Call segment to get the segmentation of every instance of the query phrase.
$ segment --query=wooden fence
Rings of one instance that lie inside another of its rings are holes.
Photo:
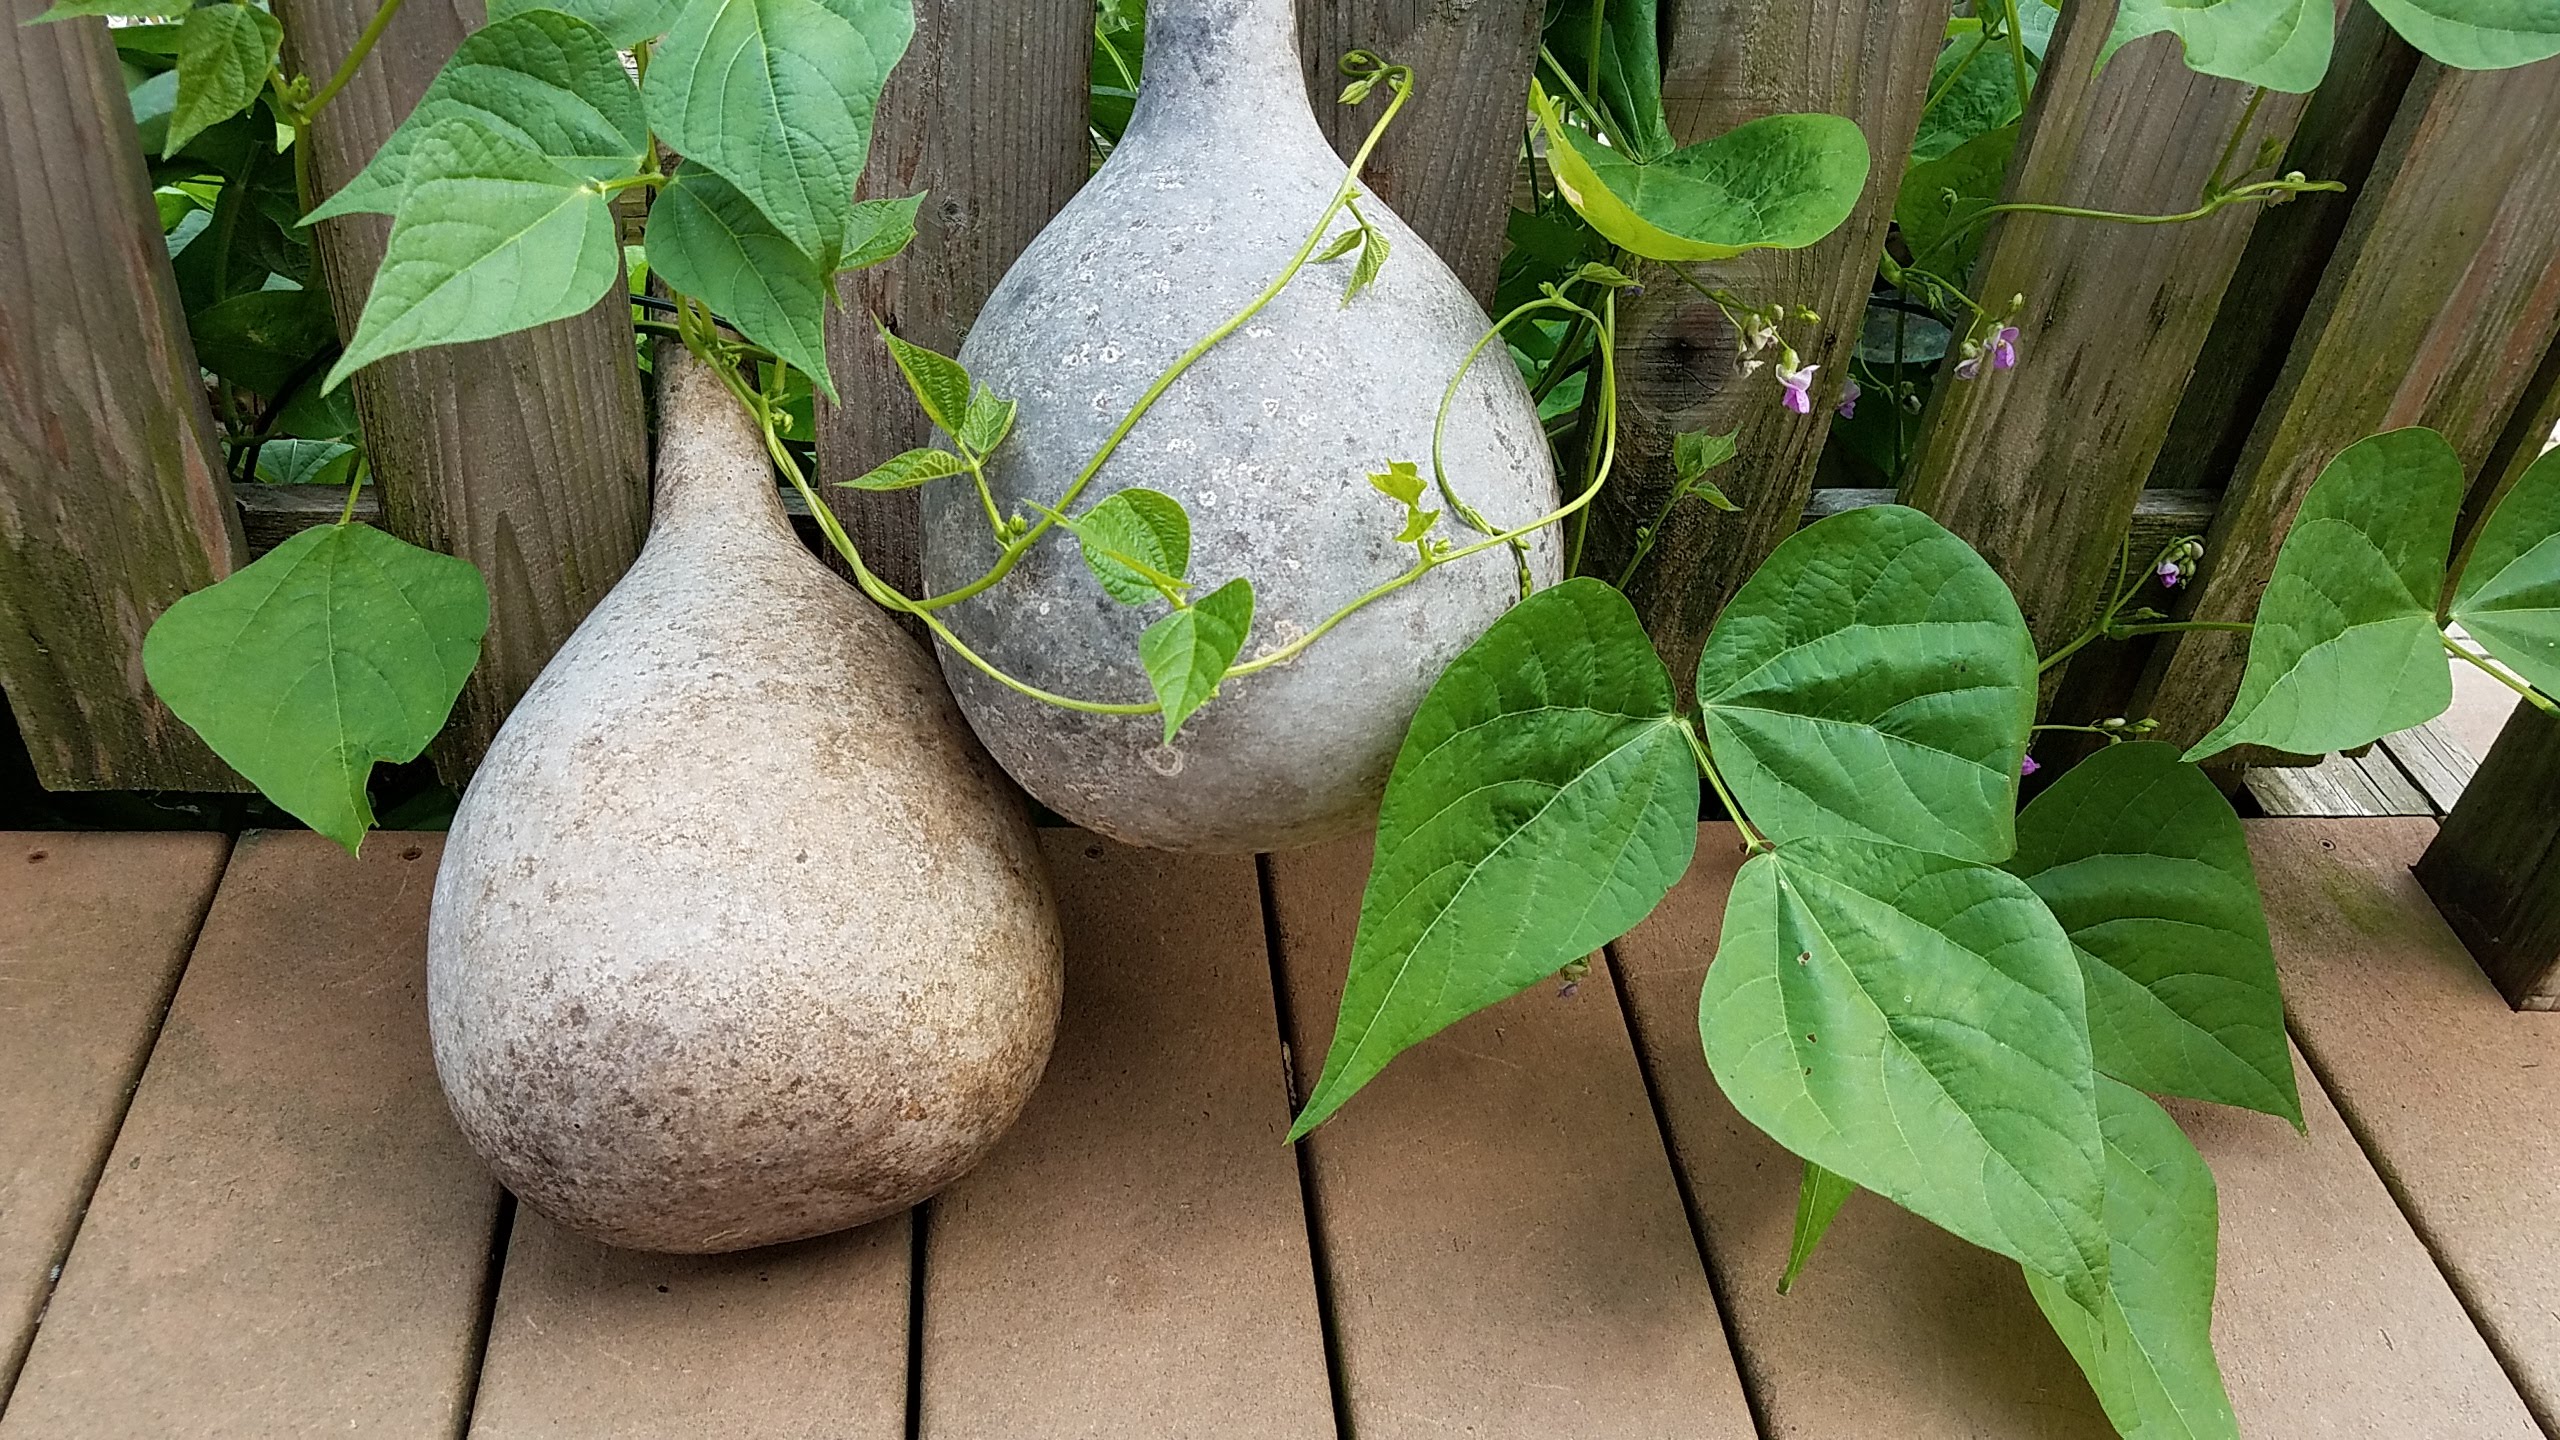
[[[2307,485],[2344,443],[2387,427],[2425,423],[2448,434],[2475,479],[2466,525],[2530,458],[2560,411],[2560,62],[2478,74],[2415,58],[2364,4],[2341,3],[2337,62],[2315,96],[2263,96],[2247,122],[2296,168],[2352,187],[2271,209],[2239,205],[2192,225],[2133,227],[2036,214],[2003,216],[1986,235],[1979,291],[2024,295],[2022,365],[1991,382],[1938,388],[1898,491],[1972,541],[2012,583],[2038,639],[2049,647],[2085,623],[2126,534],[2206,533],[2208,555],[2177,609],[2198,619],[2247,615]],[[337,500],[226,482],[103,23],[20,26],[42,0],[6,0],[0,39],[0,676],[45,784],[59,788],[217,788],[238,783],[149,697],[137,655],[156,613],[295,527],[334,519]],[[480,564],[496,605],[489,656],[438,757],[459,778],[546,656],[633,555],[645,518],[645,418],[615,302],[534,333],[375,366],[356,385],[387,527]],[[908,254],[849,283],[854,310],[831,317],[830,353],[845,398],[817,426],[821,470],[850,475],[923,438],[923,420],[869,333],[871,313],[924,344],[953,348],[1009,262],[1084,179],[1092,0],[918,0],[918,39],[885,98],[866,193],[932,192]],[[1808,358],[1835,375],[1848,364],[1949,9],[1943,0],[1666,0],[1666,107],[1683,142],[1774,111],[1827,109],[1858,120],[1876,157],[1865,197],[1838,234],[1803,252],[1760,252],[1717,271],[1736,291],[1813,307],[1824,317]],[[1889,493],[1818,488],[1828,415],[1787,416],[1768,385],[1739,383],[1723,316],[1680,286],[1653,286],[1625,315],[1626,451],[1591,538],[1604,574],[1666,492],[1675,431],[1740,427],[1740,455],[1719,477],[1742,511],[1678,510],[1634,596],[1675,674],[1687,670],[1724,598],[1802,518]],[[1330,105],[1332,57],[1356,43],[1417,66],[1420,94],[1371,167],[1371,183],[1487,298],[1499,264],[1542,8],[1533,0],[1301,0],[1302,52],[1330,134],[1346,148],[1354,130]],[[2005,196],[2158,212],[2190,206],[2251,101],[2247,86],[2191,74],[2163,36],[2095,65],[2114,6],[2077,0],[2066,8],[2009,170]],[[2234,694],[2244,650],[2230,635],[2202,633],[2084,651],[2050,698],[2062,718],[2151,713],[2170,740],[2196,739]],[[323,184],[351,174],[482,12],[476,0],[412,0],[314,139]],[[890,578],[913,584],[914,496],[828,493]],[[362,0],[276,0],[292,51],[306,67],[336,60],[371,7]],[[360,215],[318,227],[322,267],[345,318],[381,248],[382,221]],[[2484,846],[2543,850],[2493,866],[2518,875],[2560,862],[2507,824],[2456,826]],[[2535,803],[2560,810],[2549,765]]]

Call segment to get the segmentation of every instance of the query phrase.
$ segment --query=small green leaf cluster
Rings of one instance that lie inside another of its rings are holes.
[[[2018,812],[2018,787],[2036,702],[2038,658],[2008,588],[1965,543],[1916,510],[1878,505],[1821,520],[1782,543],[1718,618],[1698,663],[1690,711],[1620,592],[1588,577],[1536,593],[1509,612],[1439,679],[1413,721],[1390,778],[1334,1040],[1292,1134],[1320,1125],[1400,1051],[1592,954],[1643,919],[1691,865],[1702,781],[1718,795],[1749,843],[1699,1001],[1703,1056],[1736,1109],[1807,1162],[1788,1286],[1850,1192],[1866,1188],[2017,1262],[2126,1434],[2182,1415],[2197,1435],[2233,1433],[2209,1339],[2216,1224],[2210,1173],[2147,1091],[2246,1107],[2301,1123],[2270,942],[2238,819],[2212,782],[2161,744],[2112,744]],[[1682,445],[1693,480],[1726,449],[1712,436]]]
[[[2313,0],[2128,0],[2118,8],[2105,53],[2148,35],[2166,33],[2178,37],[2186,65],[2197,73],[2228,78],[2276,91],[2304,94],[2318,87],[2328,71],[2338,19],[2335,6]],[[2471,70],[2509,69],[2560,54],[2560,8],[2503,0],[2369,0],[2375,11],[2417,51],[2446,66]]]
[[[918,198],[854,201],[881,88],[914,31],[910,0],[560,0],[498,7],[490,25],[468,38],[366,168],[309,214],[310,221],[370,211],[394,217],[387,249],[354,335],[328,378],[331,385],[377,359],[422,347],[488,338],[581,313],[606,296],[621,270],[610,198],[636,186],[655,191],[644,244],[655,275],[832,395],[822,324],[836,275],[892,257],[913,237]],[[661,144],[684,157],[671,173],[660,168]]]
[[[2445,582],[2465,486],[2462,465],[2449,443],[2433,430],[2413,427],[2368,437],[2337,455],[2306,494],[2259,602],[2241,689],[2227,718],[2186,753],[2201,760],[2246,743],[2309,755],[2352,748],[2433,719],[2452,703],[2450,665],[2455,659],[2480,667],[2547,711],[2560,693],[2560,450],[2531,463],[2481,523],[2454,585]]]

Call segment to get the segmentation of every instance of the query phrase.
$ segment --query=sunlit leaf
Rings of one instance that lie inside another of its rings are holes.
[[[1647,164],[1637,164],[1564,123],[1553,102],[1533,90],[1533,105],[1548,138],[1548,156],[1557,188],[1592,227],[1620,246],[1645,258],[1667,261],[1723,260],[1757,248],[1801,248],[1821,240],[1847,219],[1866,181],[1870,155],[1855,122],[1828,114],[1770,115]]]
[[[2450,617],[2472,638],[2546,695],[2560,696],[2560,450],[2554,450],[2531,464],[2484,523],[2457,587]]]
[[[1150,625],[1139,638],[1140,658],[1161,705],[1165,742],[1171,744],[1185,721],[1213,697],[1223,676],[1241,650],[1249,632],[1254,609],[1254,595],[1249,581],[1239,576],[1199,599],[1194,605],[1175,610]]]
[[[831,400],[837,397],[827,365],[824,329],[826,281],[813,262],[775,228],[763,213],[721,177],[689,162],[681,166],[650,207],[645,244],[657,273],[674,289],[704,303],[745,336],[812,378]]]
[[[1479,1009],[1508,998],[1619,936],[1647,914],[1688,867],[1696,842],[1699,779],[1666,672],[1624,596],[1587,576],[1539,591],[1507,612],[1439,677],[1409,727],[1387,785],[1340,1012],[1322,1072],[1291,1132],[1302,1136],[1326,1119],[1400,1052]]]
[[[1017,403],[1010,399],[1000,399],[980,384],[974,388],[956,438],[973,452],[983,456],[995,450],[1010,433],[1017,413]]]
[[[939,478],[968,473],[967,464],[959,455],[937,448],[919,448],[905,451],[858,477],[836,483],[845,487],[879,491],[890,491],[914,488]]]
[[[234,575],[173,604],[146,636],[143,668],[154,690],[217,754],[282,808],[353,852],[373,820],[365,787],[373,763],[414,760],[438,732],[476,661],[490,611],[480,575],[469,563],[412,546],[368,526],[349,524],[304,529]]]
[[[266,86],[279,54],[283,34],[281,24],[265,11],[238,4],[214,4],[186,12],[176,64],[176,94],[162,153],[173,156],[197,133],[252,106]]]
[[[2307,755],[2354,747],[2430,720],[2451,704],[2450,675],[2435,614],[2464,485],[2461,463],[2449,444],[2432,430],[2412,426],[2362,439],[2332,460],[2306,495],[2260,599],[2243,679],[2231,711],[2218,727],[2186,752],[2186,760],[2201,760],[2236,745],[2253,743]]]
[[[898,255],[916,238],[916,215],[925,194],[921,191],[915,196],[864,200],[853,205],[848,226],[845,252],[838,261],[840,270],[864,269]]]
[[[1745,1117],[1794,1153],[1955,1233],[2060,1281],[2070,1295],[2094,1309],[2106,1286],[2105,1181],[2079,964],[2055,919],[2020,880],[1990,867],[1867,840],[1825,837],[1791,842],[1751,858],[1736,878],[1699,1005],[1705,1055],[1725,1094]]]
[[[2082,761],[2025,808],[2018,821],[2018,854],[2006,865],[2042,897],[2071,938],[2082,962],[2093,1047],[2099,1071],[2144,1090],[2246,1107],[2302,1124],[2276,972],[2262,901],[2239,819],[2215,785],[2167,745],[2132,743],[2111,746]]]
[[[602,189],[474,120],[455,118],[440,122],[412,154],[413,178],[353,339],[330,373],[328,385],[387,355],[429,346],[489,338],[581,313],[607,294],[619,273],[620,255],[608,200]]]
[[[2140,37],[2165,32],[2178,37],[2186,66],[2193,71],[2288,93],[2307,93],[2317,87],[2330,64],[2337,11],[2329,0],[2122,0],[2104,55]]]
[[[494,0],[487,6],[490,29],[516,16],[547,9],[566,13],[598,29],[616,48],[627,49],[665,34],[684,7],[686,0]]]
[[[1075,528],[1087,564],[1109,595],[1124,604],[1138,604],[1161,598],[1158,582],[1134,566],[1178,582],[1187,577],[1190,552],[1190,527],[1187,514],[1176,499],[1152,489],[1134,487],[1113,494],[1076,519]]]
[[[2560,54],[2560,7],[2531,0],[2372,0],[2373,6],[2413,47],[2438,62],[2459,69],[2490,70],[2512,68]]]
[[[971,379],[965,368],[956,360],[897,336],[875,319],[874,324],[897,367],[929,419],[945,433],[956,437],[964,426],[973,389]]]
[[[2033,642],[2005,583],[1970,547],[1917,509],[1871,505],[1819,520],[1782,543],[1721,614],[1700,657],[1696,686],[1714,759],[1754,825],[1777,842],[1818,834],[1865,837],[1988,863],[2012,853],[2016,786],[2037,696]]]

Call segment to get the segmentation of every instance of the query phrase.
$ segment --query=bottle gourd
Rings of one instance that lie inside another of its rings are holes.
[[[1037,519],[1167,366],[1280,275],[1346,173],[1316,125],[1300,70],[1291,0],[1150,0],[1142,88],[1128,132],[1095,176],[1023,254],[986,303],[959,356],[980,382],[1020,404],[1016,427],[990,469],[998,510]],[[1353,258],[1308,264],[1275,300],[1183,374],[1137,424],[1074,507],[1141,485],[1173,496],[1190,515],[1195,596],[1243,575],[1258,601],[1241,660],[1270,652],[1413,563],[1415,547],[1397,540],[1405,512],[1368,479],[1405,460],[1429,477],[1433,418],[1449,381],[1490,323],[1465,288],[1386,204],[1363,191],[1357,203],[1392,247],[1375,284],[1344,303]],[[1228,682],[1168,746],[1158,716],[1106,716],[1061,709],[1011,691],[945,649],[943,669],[979,737],[1031,794],[1074,822],[1130,842],[1170,849],[1250,852],[1312,843],[1368,824],[1404,731],[1432,679],[1518,596],[1518,562],[1498,547],[1443,567],[1359,612],[1290,661]],[[1151,699],[1136,642],[1166,605],[1121,606],[1098,585],[1070,535],[1053,531],[999,585],[941,611],[958,637],[1006,672],[1054,692],[1114,703]],[[1554,508],[1557,482],[1536,411],[1499,342],[1469,371],[1450,411],[1444,452],[1457,493],[1495,526],[1519,526]],[[923,561],[928,588],[938,593],[978,577],[998,553],[973,486],[945,481],[924,489]],[[1541,584],[1558,578],[1553,527],[1533,540],[1529,564]],[[1461,544],[1484,538],[1447,513],[1435,535]]]
[[[438,1073],[465,1136],[520,1199],[568,1228],[622,1247],[687,1253],[740,1249],[841,1229],[902,1209],[949,1182],[985,1153],[1023,1106],[1047,1059],[1060,1002],[1061,939],[1035,840],[1018,800],[971,738],[922,652],[890,619],[826,571],[789,533],[756,426],[714,375],[671,342],[659,347],[661,429],[653,531],[636,565],[579,627],[511,715],[461,802],[437,878],[429,940],[429,1015]]]

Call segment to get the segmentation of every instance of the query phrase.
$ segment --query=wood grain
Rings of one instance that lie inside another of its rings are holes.
[[[2560,114],[2549,66],[2467,72],[2420,64],[2286,362],[2247,443],[2211,532],[2200,576],[2177,606],[2180,619],[2249,619],[2303,496],[2326,464],[2352,441],[2382,430],[2421,423],[2445,433],[2470,474],[2481,471],[2560,324]],[[2167,637],[2136,694],[2140,709],[2162,722],[2155,738],[2188,745],[2226,713],[2245,667],[2246,637],[2221,631]]]
[[[1686,145],[1773,112],[1827,111],[1854,119],[1866,135],[1872,160],[1866,187],[1851,217],[1827,239],[1800,251],[1762,250],[1697,272],[1753,301],[1808,306],[1823,317],[1801,355],[1821,367],[1811,417],[1787,413],[1767,372],[1738,379],[1732,330],[1714,306],[1665,276],[1622,309],[1620,336],[1621,431],[1616,471],[1593,512],[1584,570],[1613,578],[1676,479],[1671,467],[1672,437],[1685,431],[1738,432],[1739,455],[1715,476],[1739,513],[1686,504],[1674,513],[1632,587],[1632,598],[1685,696],[1710,624],[1731,594],[1798,523],[1854,347],[1948,9],[1932,0],[1880,0],[1857,6],[1810,0],[1679,0],[1671,16],[1663,94],[1674,137]]]
[[[433,1072],[424,1013],[426,912],[442,836],[377,832],[357,861],[310,832],[266,832],[239,840],[5,1416],[0,1440],[227,1440],[327,1434],[444,1440],[456,1433],[469,1394],[499,1190],[454,1128]]]
[[[371,365],[350,379],[388,528],[402,539],[472,561],[488,584],[492,614],[480,661],[433,753],[449,781],[466,778],[507,714],[568,634],[635,559],[648,522],[647,428],[623,291],[619,283],[582,315],[491,340],[410,352]],[[482,0],[407,0],[352,81],[314,121],[313,182],[323,195],[351,179],[408,112],[461,40],[484,20]],[[342,336],[352,333],[388,239],[388,217],[358,214],[320,223],[315,240]],[[372,13],[364,0],[278,0],[291,64],[326,75],[335,69]]]
[[[1364,181],[1437,252],[1482,304],[1490,304],[1503,255],[1512,184],[1519,169],[1524,124],[1522,103],[1535,61],[1544,6],[1535,0],[1302,0],[1298,7],[1299,48],[1317,121],[1347,162],[1387,102],[1382,92],[1356,108],[1335,103],[1344,82],[1337,65],[1345,52],[1362,48],[1415,70],[1416,91],[1364,169]]]
[[[2560,720],[2521,701],[2417,865],[2417,880],[2512,1005],[2527,1009],[2560,1010]]]
[[[1924,414],[1901,495],[1967,540],[2009,582],[2041,653],[2056,650],[2078,635],[2105,602],[2135,507],[2261,206],[2238,205],[2191,224],[2129,225],[2039,214],[2003,214],[1989,227],[1973,291],[1997,311],[2022,294],[2020,365],[2008,373],[1986,368],[1979,380],[1942,379]],[[2266,92],[2251,113],[2252,87],[2189,72],[2173,36],[2148,37],[2095,66],[2113,17],[2109,5],[2072,5],[2057,30],[2001,197],[2154,215],[2194,208],[2244,113],[2251,116],[2237,153],[2288,139],[2309,97]],[[2294,203],[2345,211],[2344,196],[2314,196]]]
[[[115,1135],[229,851],[227,838],[208,834],[128,835],[19,833],[0,835],[0,1402],[5,1400]]]
[[[987,1161],[925,1206],[918,1413],[912,1433],[924,1440],[1065,1440],[1171,1435],[1206,1440],[1330,1440],[1334,1433],[1320,1316],[1297,1168],[1284,1144],[1289,1105],[1254,866],[1242,857],[1177,856],[1133,850],[1078,831],[1053,828],[1042,835],[1067,937],[1067,999],[1049,1069],[1024,1115]]]
[[[928,193],[918,215],[918,237],[901,256],[839,280],[844,308],[830,310],[826,323],[828,361],[842,402],[817,407],[819,473],[826,482],[850,478],[929,438],[930,427],[874,331],[874,317],[905,339],[946,354],[955,352],[990,292],[1022,251],[1081,185],[1088,172],[1087,77],[1094,13],[1091,0],[916,0],[916,36],[881,97],[870,160],[858,193],[868,198]],[[877,575],[912,595],[921,584],[919,499],[915,492],[867,492],[827,487],[822,492]]]
[[[471,1412],[471,1440],[577,1437],[581,1440],[652,1440],[656,1437],[754,1436],[758,1440],[901,1440],[906,1433],[910,1232],[906,1215],[821,1239],[725,1255],[667,1256],[612,1249],[568,1233],[519,1205]]]
[[[1566,995],[1545,982],[1408,1050],[1302,1145],[1328,1272],[1346,1419],[1361,1440],[1412,1440],[1463,1435],[1489,1440],[1546,1440],[1555,1436],[1754,1437],[1713,1292],[1682,1214],[1680,1198],[1605,960]],[[1312,1085],[1329,1045],[1371,849],[1366,837],[1270,858],[1270,887],[1292,1020],[1291,1043],[1300,1088]]]
[[[9,157],[0,170],[0,676],[41,782],[51,789],[154,788],[233,790],[248,788],[148,691],[140,655],[147,628],[172,602],[245,564],[243,544],[119,68],[103,20],[25,25],[46,0],[9,0],[0,7],[0,129]]]
[[[2511,1011],[2460,942],[2430,910],[2410,867],[2429,846],[2434,826],[2425,820],[2253,822],[2251,846],[2266,898],[2291,1020],[2303,1048],[2543,1427],[2560,1430],[2560,1208],[2560,1015]],[[2469,1434],[2449,1420],[2408,1433]]]
[[[1789,1249],[1799,1164],[1732,1110],[1697,1054],[1697,998],[1743,849],[1729,826],[1702,826],[1698,863],[1649,920],[1615,946],[1639,1043],[1650,1058],[1659,1098],[1770,1440],[1889,1436],[1896,1440],[1976,1440],[1980,1437],[2104,1440],[2116,1434],[2033,1303],[2014,1263],[1959,1242],[1871,1194],[1852,1196],[1790,1296],[1774,1292]],[[2204,1155],[2219,1185],[2221,1239],[2214,1336],[2242,1433],[2267,1440],[2392,1440],[2417,1435],[2532,1440],[2537,1433],[2518,1396],[2320,1085],[2296,1060],[2310,1138],[2269,1117],[2180,1101],[2168,1107]],[[2344,964],[2366,953],[2316,928],[2317,915],[2275,907],[2278,949],[2329,943]]]

